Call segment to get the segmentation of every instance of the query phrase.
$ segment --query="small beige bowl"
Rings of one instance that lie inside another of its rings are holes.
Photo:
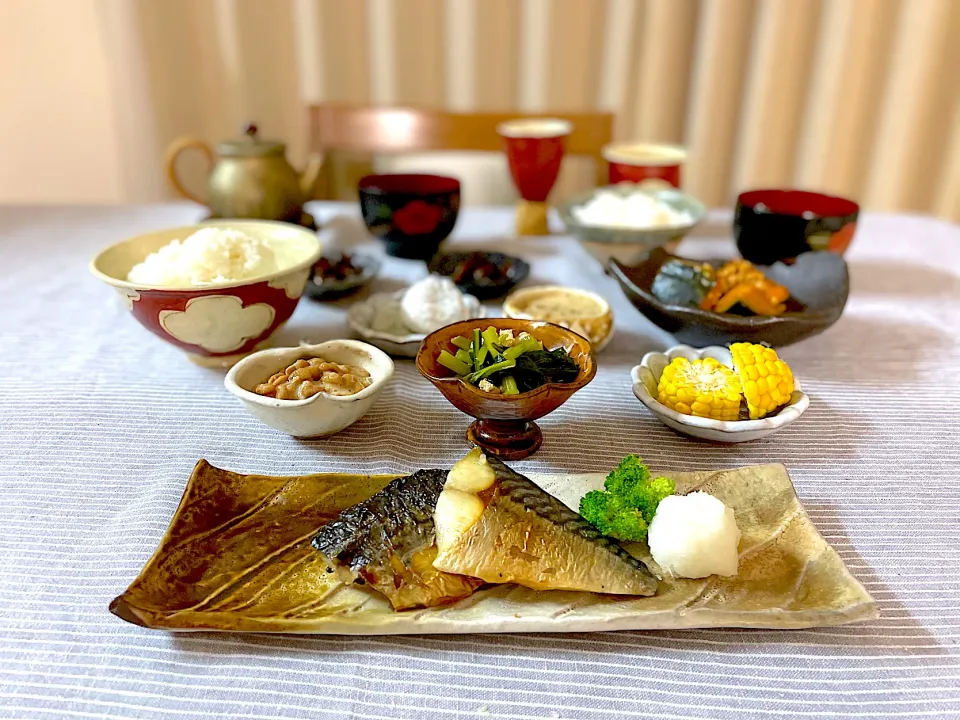
[[[314,345],[302,345],[298,347],[269,349],[254,353],[235,364],[225,377],[224,386],[240,400],[251,414],[265,424],[296,437],[324,437],[341,431],[364,416],[394,373],[394,363],[384,352],[366,343],[352,340],[334,340]],[[373,379],[372,384],[355,395],[335,396],[321,393],[304,400],[283,400],[256,394],[254,388],[299,359],[318,357],[334,362],[362,367],[368,371]]]
[[[525,288],[515,291],[507,297],[502,307],[504,315],[510,318],[550,322],[571,330],[589,340],[595,352],[601,351],[609,342],[613,336],[614,320],[612,310],[608,302],[601,296],[590,291],[562,286],[547,285]],[[545,313],[532,313],[529,309],[532,303],[550,296],[584,298],[596,303],[601,310],[594,316],[572,318],[560,311]]]

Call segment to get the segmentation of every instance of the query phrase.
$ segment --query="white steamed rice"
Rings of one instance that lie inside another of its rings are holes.
[[[693,218],[689,212],[674,209],[651,194],[639,190],[625,195],[614,191],[601,189],[583,205],[571,208],[571,213],[578,222],[588,226],[639,229],[649,229],[684,225],[692,222]]]
[[[198,230],[183,240],[174,240],[151,254],[142,262],[134,266],[128,273],[127,281],[143,285],[180,287],[239,281],[271,273],[278,269],[274,251],[266,240],[236,230],[209,227]]]

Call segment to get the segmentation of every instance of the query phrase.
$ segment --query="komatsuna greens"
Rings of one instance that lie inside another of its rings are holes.
[[[474,329],[470,337],[457,336],[451,340],[457,352],[442,350],[438,357],[438,362],[452,371],[463,380],[488,392],[514,395],[535,389],[547,383],[572,383],[580,373],[580,367],[563,347],[547,350],[541,342],[528,333],[521,332],[515,336],[512,330],[499,330],[491,325],[481,332],[479,328]]]

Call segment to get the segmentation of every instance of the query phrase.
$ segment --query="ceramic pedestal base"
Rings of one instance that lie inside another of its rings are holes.
[[[539,449],[543,441],[542,433],[536,422],[519,420],[513,421],[477,420],[467,429],[466,436],[468,441],[480,447],[491,454],[504,460],[518,460],[528,457]]]
[[[548,207],[546,203],[521,200],[517,203],[515,226],[517,236],[526,236],[549,235],[549,230],[547,220]]]

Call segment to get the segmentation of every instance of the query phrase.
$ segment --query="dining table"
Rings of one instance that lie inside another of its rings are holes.
[[[163,537],[198,458],[236,472],[282,475],[318,472],[407,473],[423,467],[448,467],[466,451],[468,418],[453,407],[404,358],[369,414],[329,439],[298,440],[259,423],[224,387],[222,371],[199,367],[136,323],[114,292],[88,272],[88,263],[99,249],[139,233],[199,222],[203,207],[172,202],[137,206],[0,206],[3,310],[0,329],[0,718],[370,718],[577,718],[960,718],[960,226],[921,215],[864,213],[846,257],[852,290],[841,319],[823,333],[780,350],[811,400],[802,418],[767,438],[741,444],[713,444],[679,435],[661,424],[632,394],[630,371],[645,354],[677,343],[634,309],[600,264],[571,236],[514,237],[512,208],[463,208],[447,249],[493,249],[522,257],[532,266],[525,285],[556,284],[594,290],[610,302],[615,316],[615,336],[597,358],[599,370],[593,382],[540,422],[545,440],[538,453],[514,465],[524,473],[604,472],[635,452],[656,472],[724,469],[763,463],[785,464],[811,521],[877,603],[879,618],[845,626],[788,630],[700,629],[579,633],[367,636],[210,632],[174,633],[134,626],[109,613],[108,606],[136,577]],[[322,304],[305,296],[272,341],[277,346],[350,337],[346,314],[351,302],[371,291],[395,291],[426,275],[425,263],[386,257],[380,275],[361,295]],[[311,203],[325,247],[382,252],[363,227],[356,203]],[[680,244],[678,254],[702,257],[734,256],[730,211],[717,209]]]

